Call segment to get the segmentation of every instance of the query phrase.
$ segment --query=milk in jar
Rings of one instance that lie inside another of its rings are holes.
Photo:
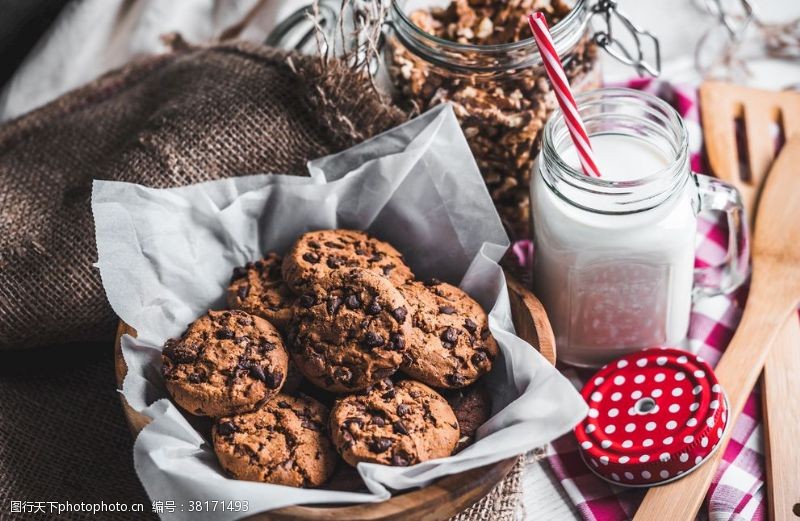
[[[599,366],[621,355],[647,347],[674,345],[686,337],[695,282],[694,253],[698,213],[703,207],[703,193],[716,190],[728,195],[733,188],[705,177],[701,184],[689,168],[685,129],[679,116],[665,103],[644,93],[622,89],[601,89],[577,98],[602,179],[582,175],[577,155],[559,112],[546,126],[540,155],[534,170],[531,192],[532,220],[535,248],[533,289],[542,302],[555,331],[559,360],[579,366]],[[716,200],[716,210],[730,211]]]

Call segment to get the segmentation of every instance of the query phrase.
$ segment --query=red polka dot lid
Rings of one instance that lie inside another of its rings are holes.
[[[610,362],[596,373],[583,388],[582,395],[590,407],[588,416],[575,429],[582,456],[589,469],[607,481],[626,486],[648,486],[667,482],[689,472],[705,461],[718,446],[727,424],[727,400],[710,366],[700,358],[683,350],[668,348],[651,348]]]

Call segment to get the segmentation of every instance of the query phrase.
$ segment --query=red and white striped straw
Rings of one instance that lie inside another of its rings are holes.
[[[534,35],[546,71],[554,90],[560,107],[564,114],[571,138],[576,148],[584,173],[589,176],[596,177],[601,177],[594,156],[585,127],[578,113],[577,106],[557,52],[556,51],[543,13],[539,12],[529,15],[528,20]]]

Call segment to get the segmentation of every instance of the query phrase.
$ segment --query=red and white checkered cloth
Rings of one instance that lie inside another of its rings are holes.
[[[734,426],[732,437],[706,499],[707,512],[700,514],[712,520],[766,520],[765,503],[763,444],[761,422],[761,400],[756,390],[749,398],[742,414]],[[614,521],[632,518],[644,495],[644,490],[614,486],[598,478],[586,468],[580,457],[574,436],[570,433],[552,443],[548,459],[555,474],[582,517],[588,521]],[[687,346],[714,366],[728,344],[739,321],[747,288],[742,288],[733,295],[701,299],[693,306]],[[705,170],[702,159],[702,134],[699,122],[696,92],[694,88],[683,88],[647,79],[637,79],[624,86],[648,91],[670,102],[685,120],[689,131],[693,170],[700,172]],[[717,266],[724,260],[727,246],[727,232],[722,224],[700,219],[696,249],[696,266]],[[579,389],[593,372],[565,368],[565,372]],[[520,258],[529,258],[529,245],[516,245],[514,250]]]

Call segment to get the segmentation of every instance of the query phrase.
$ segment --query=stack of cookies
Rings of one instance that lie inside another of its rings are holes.
[[[163,374],[167,388],[176,403],[190,413],[213,418],[212,437],[219,462],[234,478],[293,486],[316,487],[331,479],[340,458],[353,467],[362,461],[401,467],[449,455],[469,445],[476,429],[488,418],[492,405],[478,378],[489,372],[499,348],[489,332],[486,312],[461,289],[437,280],[418,281],[395,247],[357,230],[324,230],[303,234],[284,258],[273,253],[235,270],[226,297],[231,310],[213,311],[192,323],[180,338],[168,340],[163,349]]]

